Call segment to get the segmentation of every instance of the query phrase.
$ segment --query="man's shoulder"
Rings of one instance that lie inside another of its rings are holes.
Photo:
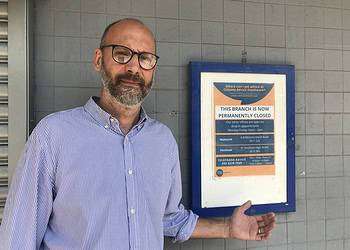
[[[148,131],[150,131],[150,132],[155,134],[153,135],[157,138],[163,138],[167,140],[175,141],[174,135],[171,129],[164,123],[160,121],[155,119],[149,118],[148,123]]]
[[[42,132],[55,130],[55,131],[59,130],[63,128],[68,124],[72,124],[76,123],[77,120],[82,119],[83,115],[83,107],[76,107],[78,108],[74,108],[62,111],[55,112],[48,115],[41,119],[36,126],[34,130],[36,130]]]

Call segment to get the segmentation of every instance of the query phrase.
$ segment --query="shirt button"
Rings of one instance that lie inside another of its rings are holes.
[[[133,170],[131,169],[129,169],[128,172],[129,175],[132,175],[133,174]]]
[[[134,208],[131,208],[130,211],[131,214],[135,214],[135,212],[136,212]]]
[[[105,127],[106,129],[110,126],[106,124],[104,127]]]

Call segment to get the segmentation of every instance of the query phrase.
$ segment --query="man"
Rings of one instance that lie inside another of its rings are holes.
[[[255,217],[244,215],[244,211],[250,207],[250,201],[237,209],[229,220],[222,222],[199,218],[180,204],[181,194],[180,170],[177,144],[170,131],[166,126],[150,118],[141,107],[142,102],[151,89],[153,76],[158,58],[155,54],[155,42],[152,32],[140,21],[133,19],[123,19],[108,26],[102,36],[100,48],[96,49],[93,61],[95,69],[101,74],[102,84],[100,98],[93,97],[82,107],[53,114],[43,119],[37,126],[29,138],[13,179],[6,206],[0,233],[0,249],[163,249],[163,235],[172,237],[178,241],[184,241],[191,237],[215,237],[257,240],[267,239],[275,223],[274,213]]]

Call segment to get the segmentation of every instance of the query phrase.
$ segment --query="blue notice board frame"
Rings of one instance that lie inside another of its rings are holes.
[[[231,215],[235,206],[227,207],[218,207],[202,208],[201,203],[201,115],[201,72],[208,72],[244,73],[275,74],[282,74],[286,75],[286,119],[286,133],[287,143],[286,147],[287,151],[286,159],[287,165],[286,178],[287,198],[287,202],[254,205],[246,212],[249,214],[259,214],[269,212],[292,212],[296,210],[295,195],[295,92],[295,70],[293,65],[274,65],[225,63],[203,62],[190,62],[190,79],[192,86],[192,120],[192,210],[197,214],[204,217],[221,217]]]

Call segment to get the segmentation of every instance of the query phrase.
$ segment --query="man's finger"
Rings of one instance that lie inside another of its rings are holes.
[[[239,207],[239,210],[243,212],[244,214],[245,211],[251,207],[251,205],[252,205],[250,200],[248,200],[248,201],[244,203],[244,204]]]

